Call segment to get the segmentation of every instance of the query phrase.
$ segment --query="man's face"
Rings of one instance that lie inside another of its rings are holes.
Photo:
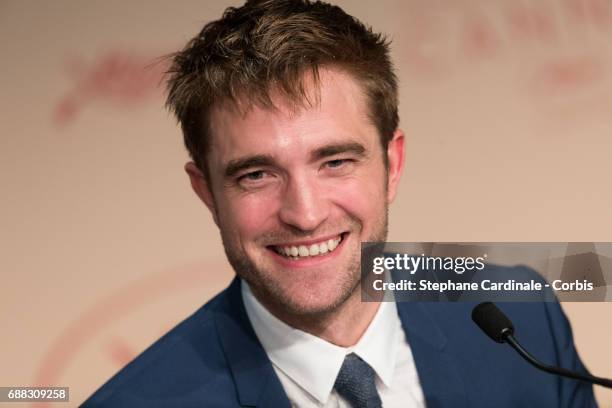
[[[211,146],[207,161],[211,183],[206,183],[193,164],[186,165],[194,188],[211,210],[220,231],[227,256],[237,274],[248,281],[258,299],[272,310],[298,315],[323,313],[332,311],[357,292],[360,278],[360,242],[365,241],[381,241],[386,238],[387,222],[387,205],[393,198],[403,163],[403,136],[398,130],[386,153],[389,158],[389,171],[387,175],[377,130],[368,117],[364,97],[356,82],[349,75],[337,70],[322,70],[320,74],[320,103],[312,107],[292,111],[280,97],[274,101],[279,110],[266,109],[254,106],[245,114],[227,107],[214,110],[211,115]]]

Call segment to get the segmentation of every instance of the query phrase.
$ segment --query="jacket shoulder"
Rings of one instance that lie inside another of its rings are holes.
[[[434,376],[444,376],[444,371],[452,370],[465,380],[464,387],[470,406],[519,406],[596,407],[592,388],[589,384],[560,377],[538,370],[526,362],[507,345],[497,343],[488,338],[472,321],[471,313],[477,302],[469,301],[447,302],[398,303],[398,309],[405,319],[419,313],[420,326],[416,327],[405,324],[408,338],[413,338],[411,345],[417,366],[428,367],[427,372]],[[542,296],[543,301],[517,302],[501,302],[497,305],[513,323],[516,337],[524,347],[545,363],[580,372],[586,372],[576,350],[570,325],[559,303],[553,294]],[[420,362],[419,350],[424,350],[418,335],[428,324],[436,328],[425,332],[436,334],[443,339],[439,341],[449,359],[446,366],[431,367],[429,360]],[[511,277],[517,280],[527,281],[531,279],[544,282],[542,278],[530,268],[519,266],[515,267],[499,267],[492,271],[492,276]]]
[[[218,399],[220,403],[213,406],[236,406],[230,403],[236,400],[234,385],[218,336],[215,323],[215,316],[219,313],[224,313],[228,303],[227,290],[222,292],[155,342],[121,370],[84,402],[81,407],[124,407],[201,406],[202,401],[210,401]]]

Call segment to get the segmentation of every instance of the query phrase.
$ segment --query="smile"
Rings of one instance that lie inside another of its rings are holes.
[[[320,256],[334,251],[342,241],[342,235],[338,235],[337,237],[306,245],[300,245],[272,246],[273,250],[280,255],[292,259],[296,259]]]

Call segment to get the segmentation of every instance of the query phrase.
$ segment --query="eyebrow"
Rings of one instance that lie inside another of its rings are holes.
[[[252,155],[254,156],[249,156],[232,160],[228,163],[225,169],[225,177],[230,178],[234,176],[238,173],[246,169],[259,166],[263,167],[270,166],[274,165],[275,161],[272,156],[268,155]]]
[[[311,154],[311,161],[317,161],[327,157],[333,156],[338,154],[349,153],[353,154],[357,156],[362,157],[366,155],[366,149],[362,144],[354,142],[350,142],[348,143],[330,144],[317,149]]]
[[[232,178],[237,174],[247,169],[255,167],[268,167],[276,165],[276,161],[272,155],[254,155],[230,160],[225,168],[224,174],[226,178]],[[359,143],[353,142],[346,143],[332,144],[320,147],[312,152],[309,159],[314,162],[335,155],[345,153],[350,153],[362,157],[366,155],[366,150],[364,146]]]

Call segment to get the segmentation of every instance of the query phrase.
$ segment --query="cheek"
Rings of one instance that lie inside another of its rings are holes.
[[[231,231],[233,240],[239,237],[246,238],[255,236],[265,230],[267,226],[273,218],[278,206],[278,199],[268,195],[251,194],[242,196],[231,197],[219,202],[220,208],[220,216],[222,224],[227,231]]]
[[[332,199],[335,204],[341,207],[348,213],[363,221],[367,221],[374,217],[384,209],[386,197],[384,180],[384,174],[380,177],[375,172],[365,177],[357,177],[345,179],[335,184],[331,190],[333,191]]]

